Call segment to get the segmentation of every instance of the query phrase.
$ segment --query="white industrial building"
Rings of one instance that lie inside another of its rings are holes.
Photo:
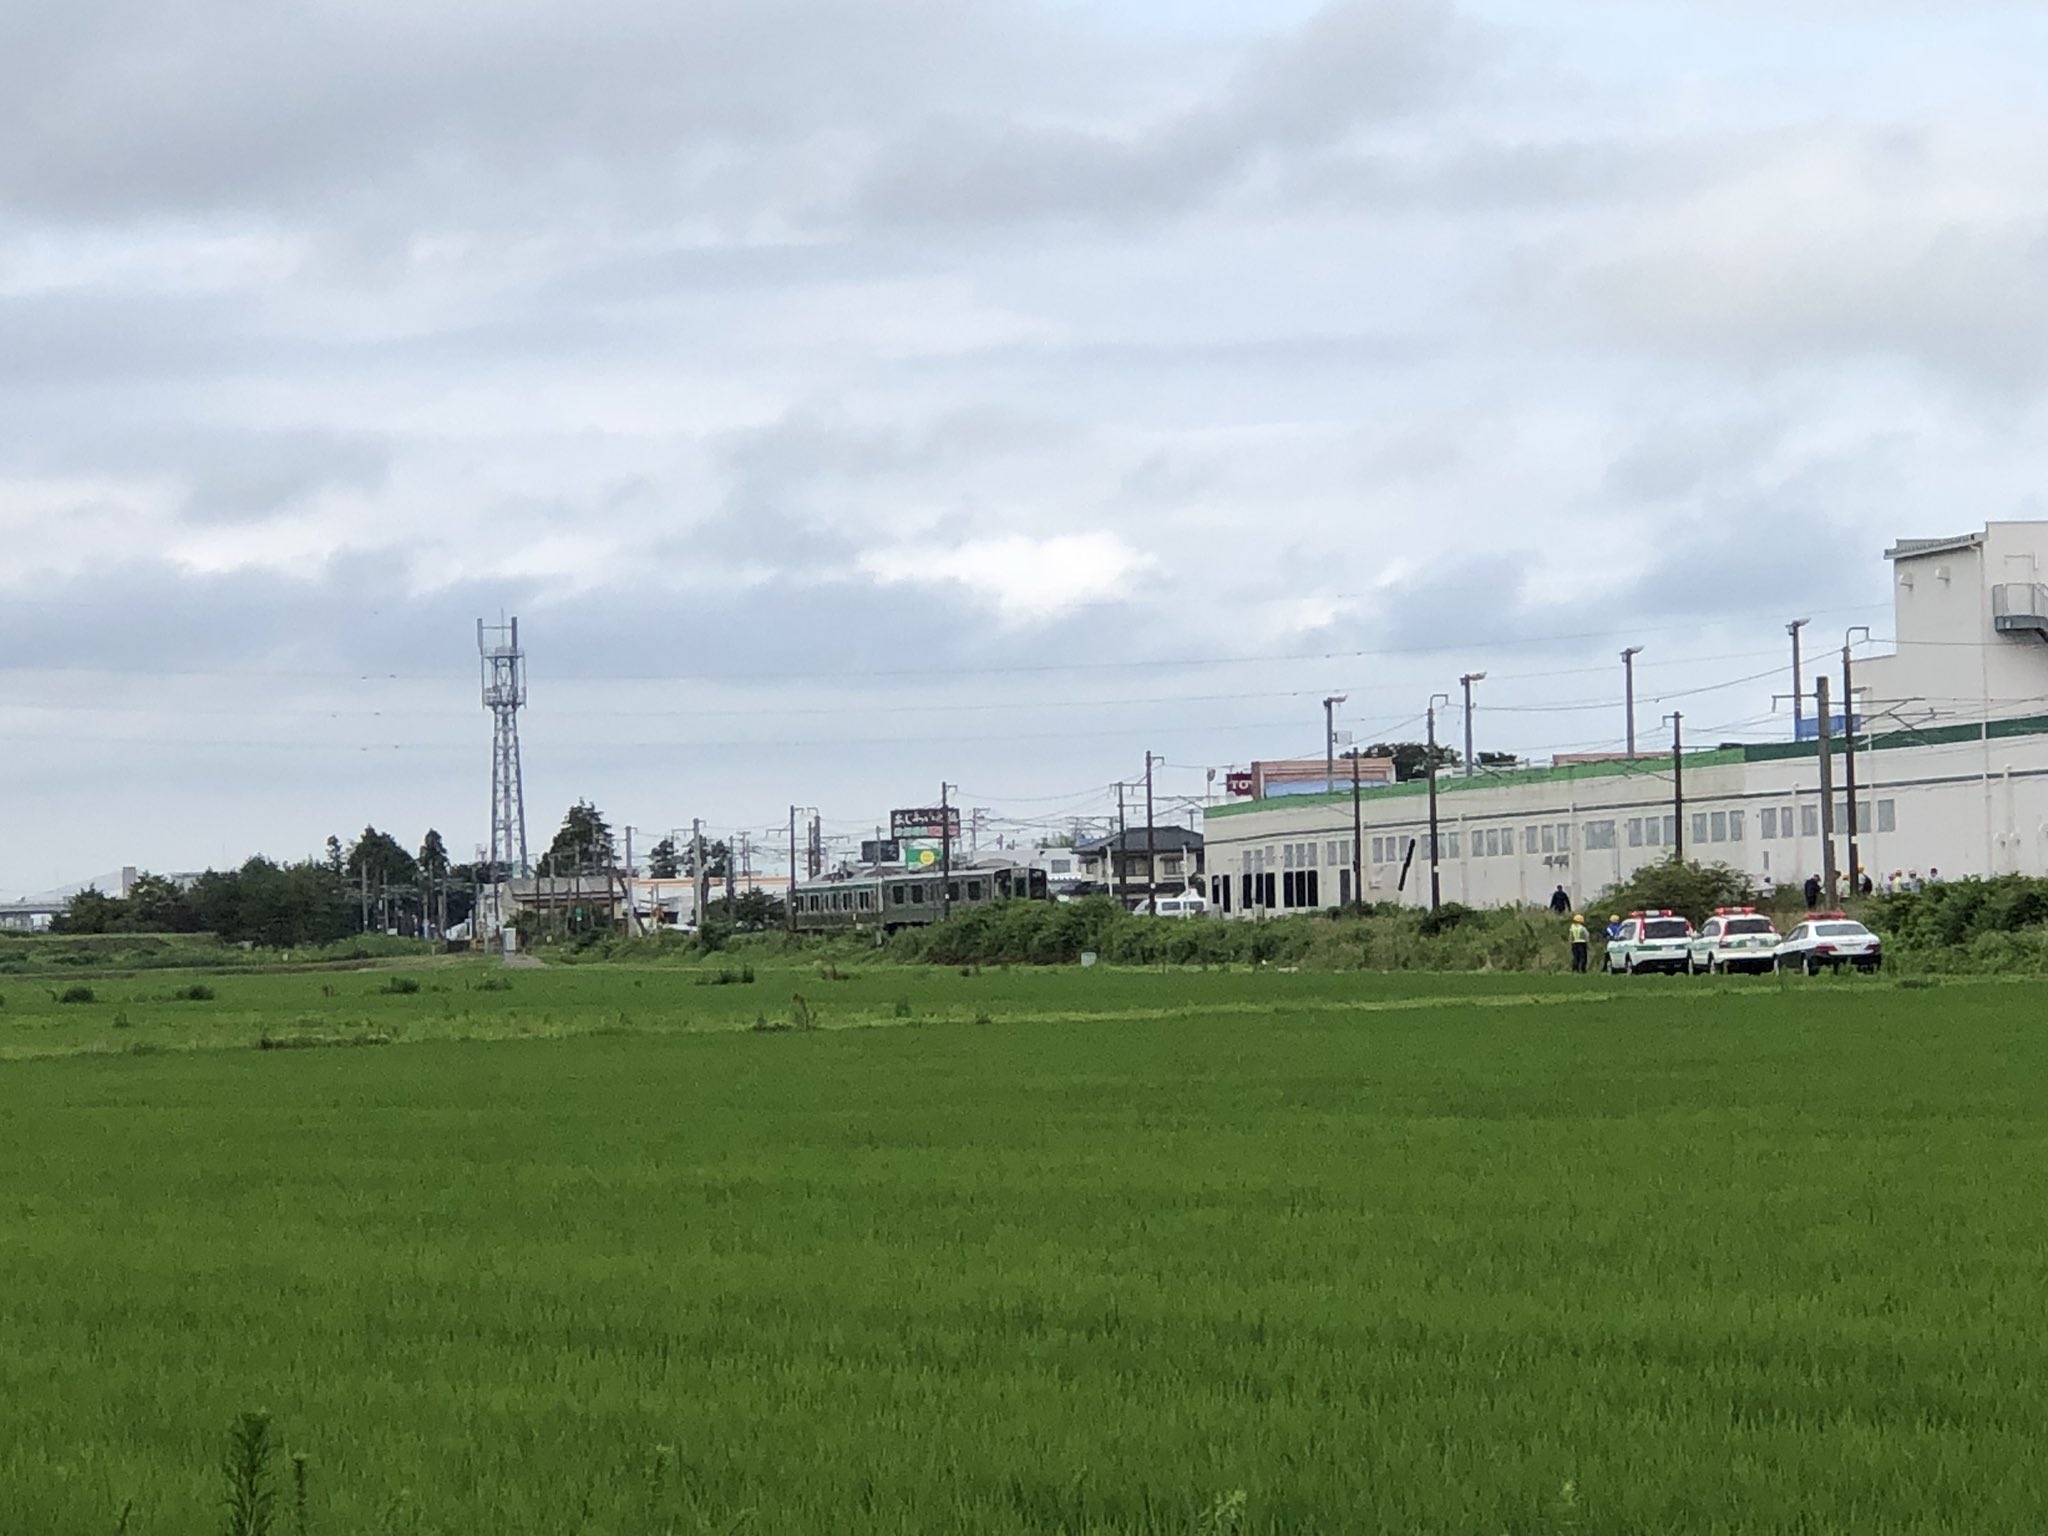
[[[2048,522],[2006,523],[1958,538],[1903,541],[1890,551],[1898,603],[1894,652],[1856,663],[1858,861],[1874,877],[1905,870],[1950,879],[2006,873],[2048,875],[2048,544]],[[1685,855],[1793,886],[1823,869],[1820,753],[1813,740],[1727,747],[1683,755],[1682,806],[1670,756],[1580,761],[1438,781],[1441,897],[1470,905],[1541,904],[1560,885],[1579,903],[1683,844]],[[1352,900],[1354,799],[1348,791],[1210,807],[1204,815],[1210,897],[1218,913],[1233,918],[1333,907]],[[1430,895],[1427,782],[1415,781],[1364,793],[1357,810],[1362,900],[1427,905]],[[1833,755],[1835,866],[1848,870],[1845,742],[1837,739]]]

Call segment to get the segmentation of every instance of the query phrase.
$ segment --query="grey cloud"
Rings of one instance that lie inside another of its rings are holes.
[[[885,151],[859,198],[862,214],[879,223],[957,225],[1070,218],[1121,220],[1177,213],[1197,205],[1254,170],[1268,153],[1296,153],[1332,144],[1358,128],[1397,119],[1429,102],[1470,67],[1474,29],[1441,0],[1336,0],[1294,36],[1266,47],[1209,101],[1148,124],[1087,127],[990,119],[987,115],[929,122]]]
[[[857,0],[820,6],[797,0],[707,0],[682,8],[613,0],[582,6],[471,10],[378,4],[335,11],[250,7],[219,0],[169,7],[136,0],[88,0],[76,5],[13,8],[0,41],[0,197],[20,207],[94,219],[201,210],[316,210],[333,198],[378,197],[393,184],[424,183],[450,191],[479,178],[544,189],[568,166],[629,165],[650,180],[673,174],[691,157],[724,145],[795,144],[837,125],[888,115],[906,100],[973,99],[1046,45],[1029,11],[1001,0]]]

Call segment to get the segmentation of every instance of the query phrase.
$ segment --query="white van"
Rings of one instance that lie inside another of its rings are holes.
[[[1190,891],[1179,895],[1141,899],[1133,909],[1134,915],[1156,915],[1162,918],[1195,918],[1207,916],[1212,908],[1201,894]]]

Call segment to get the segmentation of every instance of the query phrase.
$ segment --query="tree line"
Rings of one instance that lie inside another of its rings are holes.
[[[124,897],[89,888],[73,897],[52,930],[67,934],[212,933],[226,941],[292,949],[333,942],[367,932],[394,932],[411,937],[436,938],[471,918],[477,889],[504,876],[489,860],[455,864],[439,831],[430,828],[412,852],[394,835],[370,825],[346,845],[339,836],[328,836],[322,855],[292,863],[256,855],[237,869],[206,872],[190,883],[142,872]],[[595,804],[581,800],[570,808],[534,870],[541,877],[604,876],[619,867],[612,827]],[[647,857],[647,872],[658,879],[694,876],[694,846],[670,837],[656,844]],[[734,866],[727,843],[715,840],[704,847],[705,876],[714,881],[727,880]]]

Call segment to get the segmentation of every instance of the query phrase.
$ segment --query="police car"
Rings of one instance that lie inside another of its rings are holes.
[[[1758,914],[1753,907],[1719,908],[1703,925],[1690,944],[1687,970],[1692,974],[1749,971],[1763,973],[1774,969],[1781,938],[1769,917]]]
[[[1850,919],[1845,912],[1827,912],[1810,915],[1789,933],[1776,949],[1775,963],[1778,970],[1801,970],[1812,976],[1825,967],[1839,972],[1844,965],[1853,965],[1862,971],[1876,971],[1882,967],[1882,941],[1861,923]]]
[[[1648,971],[1682,972],[1688,968],[1693,929],[1689,919],[1668,910],[1632,912],[1606,945],[1605,966],[1610,973],[1636,974]]]

